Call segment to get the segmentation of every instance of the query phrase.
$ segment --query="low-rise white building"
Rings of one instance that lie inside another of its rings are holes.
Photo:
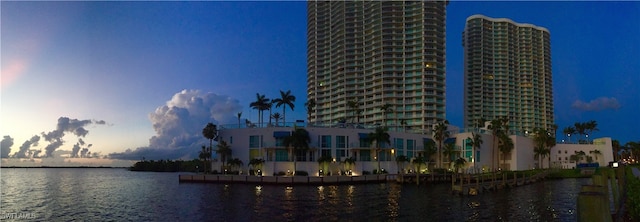
[[[330,127],[320,127],[304,126],[304,123],[299,123],[310,135],[309,151],[294,155],[292,150],[284,146],[284,138],[290,135],[295,127],[260,127],[238,128],[237,125],[220,126],[219,139],[226,141],[231,148],[233,154],[226,159],[237,158],[243,162],[242,172],[248,172],[249,168],[248,163],[253,159],[261,159],[265,161],[260,168],[263,175],[272,175],[280,173],[290,174],[296,171],[305,171],[311,175],[319,175],[322,168],[324,174],[350,173],[354,175],[360,175],[366,172],[375,172],[379,167],[390,173],[407,172],[415,170],[411,162],[399,163],[395,161],[397,156],[405,156],[410,160],[418,156],[423,156],[425,144],[432,139],[431,135],[403,132],[388,132],[390,136],[390,144],[383,144],[380,152],[376,153],[375,145],[372,145],[368,138],[369,133],[374,132],[373,127],[346,124]],[[493,151],[494,137],[488,133],[480,134],[483,142],[478,150],[471,145],[472,132],[456,133],[457,128],[452,127],[451,136],[443,143],[454,143],[459,155],[450,157],[443,157],[442,168],[453,169],[453,162],[458,156],[464,158],[467,162],[461,170],[467,172],[491,171],[497,168],[508,170],[523,170],[539,168],[539,161],[535,159],[533,138],[525,136],[515,135],[510,136],[514,143],[514,149],[504,156],[497,150]],[[551,167],[574,168],[577,162],[570,157],[582,151],[585,155],[580,155],[580,162],[596,162],[605,167],[613,159],[611,138],[594,139],[592,144],[558,144],[550,150]],[[318,160],[322,156],[331,157],[332,161],[321,166]],[[436,165],[437,155],[426,158],[431,168]],[[542,168],[549,168],[549,157],[545,156],[542,161]],[[213,161],[213,169],[221,169],[221,161]],[[355,164],[345,163],[346,158],[355,158]],[[293,156],[297,158],[294,165]],[[424,164],[420,169],[425,170]]]

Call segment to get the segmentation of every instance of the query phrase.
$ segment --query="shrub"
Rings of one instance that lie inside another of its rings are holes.
[[[369,175],[372,173],[369,171],[363,171],[363,173],[361,174],[365,175]]]
[[[295,174],[297,176],[308,176],[308,172],[304,171],[296,171]]]
[[[626,205],[628,213],[632,220],[633,221],[640,221],[640,179],[634,176],[632,172],[630,167],[628,167],[627,170],[626,192],[627,196],[627,201]]]
[[[277,176],[283,176],[287,174],[283,171],[279,171],[277,174]]]

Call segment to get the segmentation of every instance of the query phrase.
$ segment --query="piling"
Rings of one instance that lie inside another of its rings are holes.
[[[608,197],[601,192],[580,192],[578,196],[577,207],[578,220],[577,221],[581,222],[590,221],[611,222],[612,220],[608,202]]]

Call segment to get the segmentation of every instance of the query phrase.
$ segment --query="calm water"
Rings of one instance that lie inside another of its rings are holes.
[[[200,184],[178,183],[178,173],[129,172],[123,169],[38,169],[1,169],[1,193],[0,218],[7,219],[11,213],[35,221],[68,221],[72,220],[91,221],[294,221],[361,221],[365,220],[384,221],[575,221],[576,198],[581,185],[589,183],[588,179],[573,179],[546,181],[496,193],[485,193],[474,197],[451,195],[449,185],[400,185],[392,183],[379,184],[326,186],[299,186],[289,187],[277,185],[260,186],[241,184]]]

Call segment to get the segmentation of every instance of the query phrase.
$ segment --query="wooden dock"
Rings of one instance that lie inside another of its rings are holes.
[[[179,175],[179,182],[208,183],[239,183],[262,184],[282,184],[286,185],[293,184],[307,184],[311,185],[334,184],[346,184],[369,183],[384,183],[390,181],[396,181],[398,177],[394,174],[381,174],[373,175],[351,176],[264,176],[242,175],[230,175],[200,174],[189,174],[185,175]]]
[[[550,171],[544,171],[533,175],[527,176],[525,173],[520,176],[515,172],[510,173],[506,172],[496,172],[488,174],[458,174],[452,175],[451,183],[452,187],[452,192],[456,194],[467,195],[476,195],[485,191],[493,191],[506,188],[521,186],[539,181],[545,179],[549,172]]]

